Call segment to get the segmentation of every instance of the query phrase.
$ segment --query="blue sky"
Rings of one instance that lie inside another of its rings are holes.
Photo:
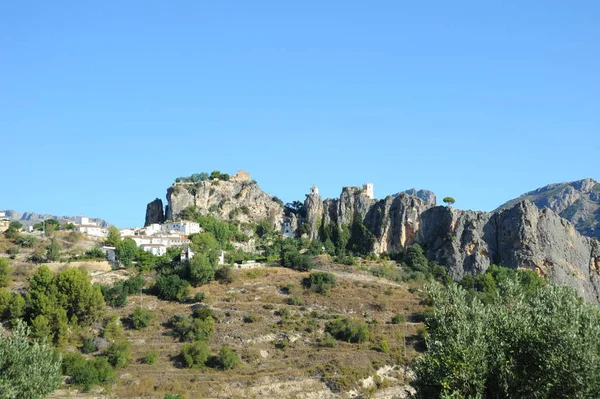
[[[457,209],[491,210],[507,200],[548,183],[600,177],[600,23],[600,4],[596,1],[540,1],[403,1],[207,2],[190,1],[4,2],[0,6],[0,134],[3,164],[0,191],[0,209],[98,217],[123,227],[143,224],[146,203],[163,196],[175,177],[216,169],[232,173],[241,168],[249,171],[264,190],[287,201],[302,199],[314,183],[325,197],[338,197],[342,186],[373,182],[377,198],[416,186],[455,197]]]

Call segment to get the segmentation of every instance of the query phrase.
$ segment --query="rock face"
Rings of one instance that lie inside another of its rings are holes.
[[[428,190],[418,190],[414,188],[412,189],[406,190],[402,192],[402,193],[418,197],[427,203],[433,206],[437,205],[437,199],[434,193]]]
[[[154,201],[148,203],[146,211],[145,222],[145,226],[155,223],[162,223],[165,221],[165,217],[163,207],[163,202],[157,197]]]
[[[532,202],[541,209],[548,208],[574,224],[576,229],[582,234],[600,239],[600,183],[590,178],[573,182],[552,184],[527,193],[522,195],[516,199],[509,201],[498,208],[498,210],[511,208],[520,201],[527,200]]]
[[[167,196],[168,204],[165,219],[170,220],[176,220],[181,212],[188,207],[194,207],[204,214],[211,214],[223,220],[235,220],[245,223],[254,223],[264,220],[270,221],[275,228],[280,228],[283,220],[284,212],[284,207],[282,202],[262,191],[254,181],[230,181],[213,180],[194,183],[176,183],[167,190]]]
[[[417,241],[427,249],[427,257],[445,266],[456,280],[467,274],[474,275],[483,272],[493,263],[512,268],[523,268],[533,270],[547,277],[550,282],[571,286],[577,289],[581,296],[590,302],[600,303],[600,243],[595,239],[583,236],[575,230],[575,226],[549,209],[539,209],[530,201],[523,201],[506,210],[491,213],[467,211],[459,211],[446,207],[435,207],[427,210],[421,214],[421,228],[418,233]]]

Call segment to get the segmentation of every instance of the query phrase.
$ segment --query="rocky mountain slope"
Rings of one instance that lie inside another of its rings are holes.
[[[59,216],[48,214],[39,214],[34,212],[30,212],[20,213],[14,210],[6,210],[5,212],[7,216],[10,220],[17,220],[25,226],[35,225],[35,224],[44,220],[53,219],[57,220],[61,223],[67,223],[72,222],[73,224],[76,220],[76,216]],[[112,225],[105,220],[98,218],[88,218],[92,221],[96,222],[99,226],[104,227],[108,227]]]
[[[498,210],[511,208],[516,204],[524,200],[528,200],[535,204],[538,208],[549,208],[561,216],[574,224],[576,229],[582,234],[600,239],[600,183],[590,178],[572,182],[552,184],[545,186],[524,194],[500,206]]]
[[[174,183],[167,191],[167,204],[163,217],[162,212],[162,201],[157,199],[147,205],[146,224],[163,222],[165,220],[176,220],[181,212],[188,207],[194,207],[204,214],[211,214],[223,220],[236,220],[243,223],[254,223],[264,220],[270,221],[275,228],[280,228],[284,218],[284,206],[281,201],[262,191],[255,181],[233,181],[212,180],[190,183]]]
[[[390,196],[378,201],[367,197],[365,193],[354,187],[345,187],[339,199],[321,201],[318,194],[308,195],[304,204],[311,237],[316,237],[322,224],[327,225],[331,223],[339,227],[347,226],[357,219],[374,235],[374,253],[402,251],[417,242],[426,248],[427,257],[446,267],[455,279],[460,279],[466,274],[474,275],[483,272],[493,263],[508,267],[532,269],[545,276],[552,282],[572,286],[588,301],[600,303],[600,241],[584,236],[577,231],[574,225],[549,209],[539,209],[530,201],[521,201],[507,209],[490,213],[458,210],[443,206],[433,206],[417,197],[402,193],[394,197]]]
[[[372,252],[378,253],[403,251],[417,242],[425,248],[428,258],[446,267],[455,279],[460,279],[466,274],[473,275],[484,272],[492,263],[513,268],[528,268],[544,275],[552,282],[575,287],[586,300],[600,304],[600,243],[596,239],[584,236],[577,230],[577,226],[550,209],[540,209],[530,201],[519,200],[493,212],[460,211],[451,207],[437,206],[434,194],[425,190],[409,190],[380,200],[369,198],[366,192],[357,187],[344,187],[339,198],[323,200],[318,193],[307,194],[301,213],[289,213],[280,201],[262,191],[254,181],[221,181],[215,180],[193,183],[176,183],[167,190],[168,204],[163,218],[161,200],[155,200],[147,206],[146,223],[174,218],[187,207],[194,206],[205,214],[210,213],[222,219],[253,223],[263,220],[270,220],[275,228],[280,228],[287,223],[294,230],[298,227],[312,239],[318,238],[323,228],[330,225],[344,230],[359,222],[372,240]],[[583,202],[588,205],[580,209],[592,209],[597,197],[598,184],[590,179],[572,185],[555,185],[554,189],[543,189],[547,194],[552,192],[563,200],[548,201],[555,206],[561,202],[560,212],[570,215],[574,206]]]

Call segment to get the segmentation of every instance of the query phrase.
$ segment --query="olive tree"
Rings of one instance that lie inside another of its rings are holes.
[[[42,398],[54,391],[61,384],[61,357],[53,348],[46,343],[37,341],[29,342],[30,330],[23,321],[17,321],[11,334],[8,336],[0,324],[0,399],[35,399]]]

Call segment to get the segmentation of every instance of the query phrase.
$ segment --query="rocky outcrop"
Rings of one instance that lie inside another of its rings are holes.
[[[428,204],[433,206],[437,205],[437,199],[435,195],[432,191],[426,190],[418,190],[414,188],[412,189],[406,190],[402,192],[402,193],[418,197],[424,201]]]
[[[572,182],[552,184],[527,193],[500,206],[498,210],[511,208],[516,204],[524,200],[532,201],[539,209],[549,208],[562,217],[570,221],[581,234],[600,239],[600,183],[590,178]]]
[[[308,235],[311,240],[318,237],[318,230],[321,224],[323,216],[323,203],[320,195],[316,193],[312,193],[307,195],[304,203],[305,221],[309,227],[309,231]]]
[[[157,197],[154,201],[148,203],[146,211],[145,222],[145,226],[155,223],[163,223],[165,220],[165,216],[163,206],[163,202]]]
[[[189,207],[194,207],[204,214],[211,214],[223,220],[234,220],[244,223],[254,223],[264,220],[270,221],[275,228],[281,228],[284,214],[284,207],[282,202],[262,191],[255,181],[224,181],[216,180],[193,183],[176,183],[167,190],[168,207],[165,217],[168,221],[177,219],[182,211]]]
[[[445,266],[455,279],[460,279],[466,274],[473,275],[484,272],[493,263],[514,269],[521,268],[533,270],[546,277],[550,282],[571,286],[577,289],[581,296],[589,301],[600,303],[600,244],[598,240],[581,235],[572,224],[549,209],[539,209],[529,201],[522,201],[509,209],[492,213],[465,211],[460,211],[447,207],[435,207],[427,210],[421,214],[421,227],[418,233],[417,241],[427,249],[426,253],[429,258]]]

